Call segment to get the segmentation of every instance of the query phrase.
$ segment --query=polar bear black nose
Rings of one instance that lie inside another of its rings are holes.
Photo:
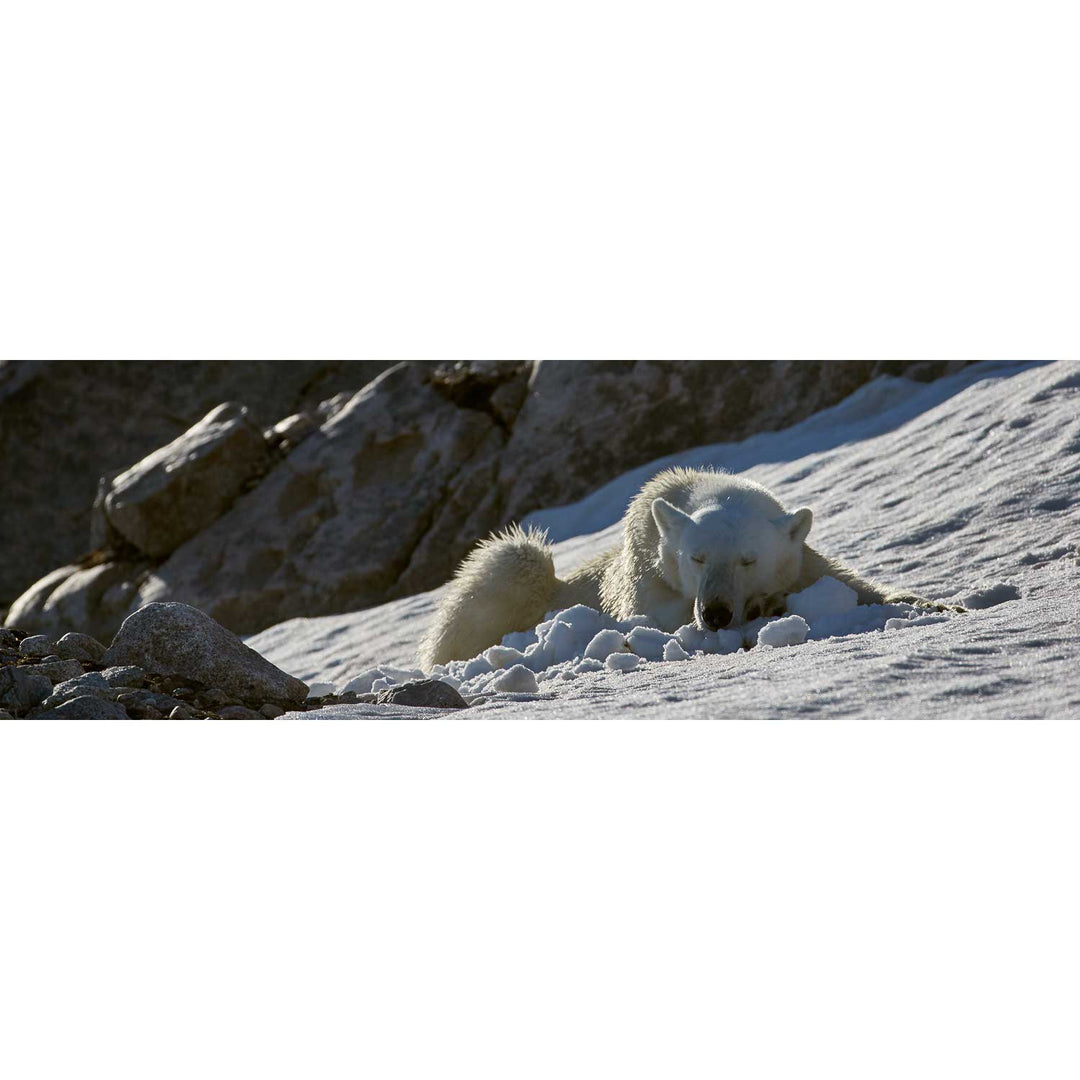
[[[709,630],[717,630],[728,626],[731,621],[733,613],[731,609],[722,603],[714,602],[706,605],[702,611],[702,618]]]

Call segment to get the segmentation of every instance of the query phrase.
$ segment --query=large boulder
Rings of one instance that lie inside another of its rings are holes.
[[[103,662],[108,666],[134,665],[146,672],[192,680],[240,699],[283,704],[299,704],[306,699],[308,686],[276,667],[203,612],[181,603],[155,603],[138,610],[126,620],[105,654]]]
[[[106,560],[87,565],[69,565],[52,572],[15,600],[6,619],[7,625],[20,627],[58,639],[71,629],[99,640],[110,640],[119,628],[130,609],[149,564],[124,560]]]
[[[152,557],[165,556],[217,519],[239,495],[247,482],[267,471],[271,457],[260,427],[252,421],[246,406],[230,402],[219,405],[175,440],[141,460],[111,481],[104,503],[105,516],[118,532],[141,552]]]
[[[380,375],[291,452],[253,491],[239,498],[230,511],[185,544],[145,579],[134,605],[174,599],[195,605],[237,633],[252,633],[289,617],[366,607],[384,600],[433,532],[443,536],[442,544],[422,556],[430,579],[450,575],[459,550],[462,524],[489,486],[507,437],[504,426],[476,402],[456,404],[432,376],[435,369],[403,364]]]

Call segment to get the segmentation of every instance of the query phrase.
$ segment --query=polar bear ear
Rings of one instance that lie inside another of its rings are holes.
[[[656,498],[651,505],[652,515],[662,537],[672,540],[680,536],[686,525],[692,521],[690,517],[664,499]]]
[[[777,523],[782,530],[786,532],[794,543],[802,543],[806,538],[811,528],[813,521],[813,512],[808,508],[802,508],[779,519]]]

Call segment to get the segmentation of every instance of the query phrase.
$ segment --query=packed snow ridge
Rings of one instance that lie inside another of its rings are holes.
[[[643,663],[680,663],[697,656],[735,653],[742,649],[791,647],[815,640],[947,621],[952,615],[921,612],[910,604],[857,605],[855,590],[832,577],[824,577],[804,591],[788,596],[786,616],[755,620],[739,628],[710,631],[688,624],[671,633],[650,626],[645,615],[617,620],[582,604],[550,614],[532,630],[512,633],[471,659],[436,665],[428,676],[450,684],[466,698],[495,693],[537,694],[544,683],[568,682],[591,672],[626,672]],[[426,676],[418,669],[402,669],[384,665],[369,669],[347,683],[344,692],[370,693]],[[324,683],[315,689],[325,693]]]

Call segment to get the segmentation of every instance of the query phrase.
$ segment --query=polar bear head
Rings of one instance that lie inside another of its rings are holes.
[[[808,507],[786,514],[774,500],[750,497],[726,500],[686,513],[663,498],[654,499],[650,509],[659,533],[657,568],[667,584],[694,602],[694,621],[700,629],[715,630],[783,612],[786,596],[802,571],[803,545],[814,518]]]

